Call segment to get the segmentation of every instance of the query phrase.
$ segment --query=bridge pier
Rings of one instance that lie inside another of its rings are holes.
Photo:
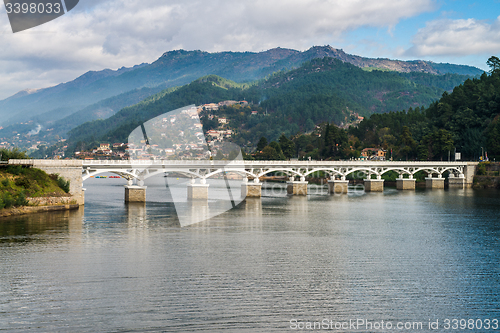
[[[188,184],[187,188],[187,192],[188,200],[207,200],[208,198],[208,190],[209,184],[206,184],[206,180],[205,179],[201,179],[201,183],[200,184],[196,184],[194,179],[192,179],[190,184]]]
[[[382,179],[372,179],[368,180],[364,180],[365,191],[368,192],[383,192],[383,188],[384,180]]]
[[[383,192],[384,180],[379,176],[377,176],[377,179],[371,179],[369,178],[364,180],[365,191],[368,192]]]
[[[146,192],[147,186],[129,185],[125,185],[125,202],[139,202],[141,203],[146,202]]]
[[[396,186],[398,190],[415,190],[415,184],[416,180],[414,179],[412,175],[409,175],[409,178],[403,178],[403,175],[400,175],[400,178],[397,178],[396,181]]]
[[[466,182],[464,174],[460,174],[459,177],[454,177],[456,176],[452,173],[450,173],[448,180],[449,189],[450,188],[457,188],[462,189],[466,186]]]
[[[432,175],[430,175],[430,177],[425,178],[426,180],[426,188],[431,189],[444,189],[444,183],[445,179],[444,178],[443,179],[441,174],[439,174],[438,177],[432,177]]]
[[[476,170],[476,168],[478,164],[478,162],[468,162],[464,167],[463,173],[464,173],[465,180],[464,187],[467,188],[471,188],[473,185],[473,181]]]
[[[248,183],[248,178],[244,178],[244,182],[241,186],[241,194],[242,198],[260,198],[261,196],[262,187],[262,183],[260,183],[258,178],[256,177],[253,182],[254,183]]]
[[[345,177],[340,178],[342,179],[336,179],[328,180],[328,192],[331,194],[347,194],[349,181],[345,179]]]
[[[287,182],[287,194],[290,195],[298,195],[303,196],[307,195],[307,187],[308,183],[309,182],[305,181],[305,177],[300,177],[300,181],[294,181],[294,177],[290,177],[290,181]]]

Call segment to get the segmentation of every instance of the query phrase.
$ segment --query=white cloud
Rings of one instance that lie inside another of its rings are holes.
[[[455,20],[447,19],[442,19],[426,23],[426,28],[420,29],[413,38],[412,42],[413,46],[405,51],[404,55],[421,57],[424,56],[449,56],[453,57],[470,55],[475,54],[498,54],[500,51],[500,16],[493,23],[472,19],[459,19]]]
[[[12,34],[4,11],[0,13],[0,41],[2,45],[0,52],[0,98],[4,98],[22,89],[44,87],[71,80],[89,70],[100,70],[104,68],[115,68],[153,61],[166,51],[182,48],[189,50],[199,49],[209,51],[260,51],[279,46],[303,50],[315,45],[333,44],[342,37],[343,33],[362,27],[392,28],[402,19],[435,9],[434,0],[242,0],[238,1],[230,0],[109,0],[103,1],[81,0],[79,4],[68,14],[46,24],[20,33]]]

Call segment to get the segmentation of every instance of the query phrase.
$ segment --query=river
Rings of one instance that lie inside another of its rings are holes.
[[[500,193],[495,190],[430,190],[402,191],[386,188],[384,193],[357,193],[346,195],[325,195],[320,187],[307,197],[289,197],[264,190],[264,198],[244,201],[235,208],[208,220],[185,227],[180,227],[173,204],[166,197],[164,187],[148,184],[148,204],[124,204],[123,179],[90,179],[85,182],[86,206],[77,211],[46,213],[0,220],[0,331],[13,332],[270,332],[309,331],[308,327],[347,332],[458,332],[465,319],[470,332],[500,332]]]

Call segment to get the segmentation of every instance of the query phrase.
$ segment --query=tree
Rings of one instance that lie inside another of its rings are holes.
[[[282,134],[279,139],[279,143],[281,147],[283,154],[285,158],[289,159],[295,156],[295,143],[287,138],[284,133]]]
[[[2,149],[0,149],[0,160],[4,161],[8,161],[10,159],[28,159],[29,157],[26,153],[25,151],[22,151],[17,148],[12,149],[14,150]]]
[[[214,160],[223,160],[224,158],[224,154],[223,156],[222,150],[219,149],[217,152],[215,158],[214,156]]]
[[[499,58],[495,56],[491,56],[487,61],[486,63],[490,68],[490,73],[492,73],[500,70],[500,60]]]
[[[454,150],[454,141],[451,133],[443,129],[439,129],[433,133],[432,137],[433,143],[433,148],[434,158],[438,158],[442,160],[448,156],[448,153]]]
[[[312,119],[310,118],[308,118],[305,123],[305,130],[308,131],[312,131],[314,129],[315,125]]]
[[[500,160],[500,120],[498,116],[497,116],[492,123],[488,126],[487,131],[487,146],[490,158],[494,158],[498,160]]]
[[[285,158],[282,152],[282,150],[278,142],[273,141],[268,145],[271,147],[275,149],[278,155],[278,157],[277,159],[281,160],[285,160]]]
[[[408,160],[408,155],[412,153],[416,147],[416,143],[412,136],[411,132],[407,126],[403,126],[402,135],[401,133],[399,141],[400,147],[399,151],[406,156],[406,160]]]
[[[259,152],[263,150],[267,145],[268,147],[268,142],[266,138],[262,136],[257,144],[256,151]]]
[[[258,160],[279,160],[281,159],[279,154],[276,150],[276,149],[270,146],[266,146],[261,152],[257,152],[257,154],[255,155]]]

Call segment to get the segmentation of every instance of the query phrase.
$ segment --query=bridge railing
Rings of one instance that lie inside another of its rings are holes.
[[[360,161],[356,160],[336,161],[275,161],[277,160],[263,161],[235,160],[231,161],[221,160],[84,160],[82,166],[139,166],[146,166],[179,165],[188,166],[212,166],[243,165],[248,167],[275,166],[309,166],[313,167],[322,166],[343,166],[347,167],[358,166],[400,166],[409,167],[414,166],[418,167],[427,166],[461,166],[466,165],[471,162],[461,161],[455,161],[451,162],[443,161]]]

